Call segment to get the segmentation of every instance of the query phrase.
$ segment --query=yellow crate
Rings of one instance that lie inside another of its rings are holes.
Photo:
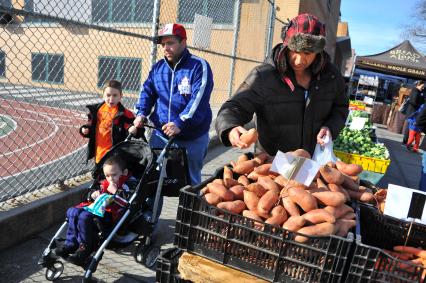
[[[362,166],[364,171],[365,170],[384,174],[386,171],[390,163],[390,160],[379,159],[360,155],[343,152],[335,150],[334,151],[335,155],[344,162],[350,164],[357,164]]]

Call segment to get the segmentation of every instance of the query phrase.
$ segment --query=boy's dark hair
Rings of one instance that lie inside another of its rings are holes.
[[[419,80],[417,81],[416,81],[415,85],[418,86],[423,85],[421,84],[425,84],[426,83],[422,80]]]
[[[118,165],[119,168],[123,171],[128,168],[127,167],[126,162],[118,155],[113,155],[109,157],[104,161],[103,167],[106,165]]]
[[[122,93],[122,86],[121,82],[120,82],[116,80],[109,80],[105,82],[104,86],[104,90],[108,87],[109,87],[119,90],[120,93]]]

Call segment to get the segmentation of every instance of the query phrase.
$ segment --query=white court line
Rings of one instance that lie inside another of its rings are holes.
[[[29,88],[25,86],[21,86],[15,85],[17,86],[1,86],[0,89],[20,89]]]
[[[26,97],[24,98],[31,97],[37,99],[37,97],[50,96],[56,96],[56,94],[62,95],[71,94],[71,92],[65,92],[59,93],[53,92],[49,92],[43,91],[45,92],[26,92],[12,93],[14,94],[10,93],[8,94],[14,97]],[[1,95],[1,91],[0,93]]]
[[[6,134],[7,135],[0,136],[0,140],[1,139],[6,137],[14,131],[15,131],[17,127],[17,123],[16,122],[12,117],[8,115],[0,114],[0,116],[3,116],[10,119],[12,121],[13,125],[13,129]]]
[[[20,152],[24,150],[34,146],[43,142],[49,139],[53,136],[58,132],[59,128],[55,122],[47,115],[44,115],[37,112],[36,111],[26,110],[28,112],[36,113],[39,115],[44,116],[54,124],[54,130],[46,137],[37,141],[37,142],[31,144],[13,151],[8,152],[4,154],[0,154],[0,157],[5,157],[15,153]]]
[[[61,123],[45,121],[28,118],[24,118],[20,117],[14,119],[27,121],[31,122],[35,122],[39,124],[57,125],[60,126],[72,128],[80,128],[80,126],[76,125],[63,124]],[[52,121],[55,121],[53,118]]]
[[[39,98],[41,99],[36,98],[37,100],[42,101],[50,101],[67,100],[74,99],[73,101],[75,101],[74,97],[75,98],[79,98],[79,99],[83,98],[84,97],[88,97],[88,95],[86,94],[80,94],[78,95],[74,94],[76,95],[60,96],[54,96],[46,98]],[[92,94],[91,97],[94,97]],[[78,101],[80,104],[80,100]]]
[[[74,154],[85,147],[86,145],[83,146],[57,159],[50,161],[47,163],[45,163],[36,167],[33,167],[29,169],[25,170],[15,174],[3,177],[0,177],[0,180],[6,180],[10,178],[18,176],[18,175],[33,171],[34,170],[38,169],[51,164],[55,162],[59,161],[68,157]]]
[[[36,112],[39,113],[60,117],[64,117],[68,118],[71,116],[79,117],[83,119],[85,118],[87,113],[82,111],[76,110],[72,110],[66,109],[50,106],[43,105],[43,108],[47,108],[55,110],[61,110],[65,112],[64,110],[67,110],[70,114],[71,115],[60,114],[48,112]],[[2,99],[5,101],[11,101],[15,103],[19,103],[19,105],[25,104],[28,105],[33,106],[36,104],[27,102],[20,101],[18,102],[14,100],[6,99]],[[2,108],[10,108],[16,110],[21,110],[26,111],[26,109],[13,107],[9,105],[10,106],[2,106]]]
[[[95,99],[86,99],[78,101],[78,105],[85,104],[99,103],[103,101],[102,98],[99,98]],[[72,102],[63,102],[68,105],[71,105],[76,106],[75,101],[70,101]]]

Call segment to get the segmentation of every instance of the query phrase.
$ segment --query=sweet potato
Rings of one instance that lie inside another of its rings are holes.
[[[243,175],[244,174],[248,174],[253,171],[256,164],[253,160],[246,160],[248,161],[244,161],[237,163],[233,169],[233,170],[235,173]]]
[[[253,192],[244,190],[243,194],[244,198],[244,201],[246,205],[249,210],[256,210],[259,201],[259,197],[254,193]]]
[[[321,178],[317,178],[316,181],[318,189],[319,188],[323,188],[327,190],[329,190],[328,186],[327,185]]]
[[[248,179],[253,181],[257,181],[259,177],[260,175],[261,177],[261,175],[254,171],[253,171],[251,172],[247,175],[247,177]]]
[[[245,175],[241,175],[237,180],[240,184],[246,186],[250,184],[250,181]]]
[[[257,154],[256,154],[254,158],[252,159],[259,165],[263,164],[267,162],[269,162],[267,161],[271,158],[270,157],[266,152],[261,152]]]
[[[237,162],[236,162],[237,164],[241,162],[246,161],[250,159],[248,155],[247,154],[243,154],[241,155],[237,158]]]
[[[355,183],[359,185],[360,181],[360,177],[358,176],[349,176]]]
[[[307,158],[307,159],[311,159],[311,156],[309,152],[303,149],[298,149],[292,152],[290,153],[295,156]]]
[[[271,211],[271,217],[266,220],[265,222],[269,224],[276,225],[281,225],[287,220],[288,216],[283,206],[279,205],[276,205]]]
[[[214,183],[224,185],[223,179],[215,179],[211,182]]]
[[[335,217],[329,212],[327,210],[321,209],[314,209],[302,215],[306,220],[306,221],[311,223],[312,224],[317,224],[325,222],[331,223],[335,223],[336,221]]]
[[[221,202],[221,198],[217,195],[213,193],[208,193],[203,196],[203,197],[206,201],[208,204],[216,206],[217,204]]]
[[[230,188],[229,191],[231,191],[234,195],[234,199],[237,200],[243,200],[244,198],[244,194],[243,194],[245,187],[239,184]]]
[[[374,195],[371,193],[367,191],[358,191],[348,190],[348,194],[350,195],[351,199],[360,200],[358,201],[366,202],[370,202],[374,201]]]
[[[272,190],[279,192],[280,190],[280,186],[275,182],[274,181],[271,177],[267,176],[259,176],[257,183],[259,184],[267,190],[269,191]]]
[[[418,248],[406,246],[395,246],[393,249],[398,252],[408,253],[414,255],[418,257],[421,257],[422,259],[426,259],[426,250],[423,250]]]
[[[239,182],[236,180],[232,178],[226,178],[225,180],[224,178],[224,183],[225,187],[230,188],[236,185],[239,185]]]
[[[305,225],[306,221],[304,217],[302,216],[291,216],[285,221],[282,227],[287,230],[294,232],[297,231]]]
[[[321,166],[319,170],[320,170],[320,173],[325,182],[340,185],[343,183],[344,179],[343,174],[339,171],[337,169],[326,166]]]
[[[330,161],[329,160],[326,164],[327,166],[332,168],[336,168],[336,164],[334,162]]]
[[[263,221],[257,214],[256,212],[249,210],[243,210],[242,215],[245,217],[255,220],[259,221]]]
[[[311,226],[304,227],[298,230],[297,232],[303,234],[307,236],[327,236],[333,234],[333,233],[335,229],[333,224],[326,222],[322,223],[321,223]],[[306,242],[309,238],[304,236],[298,235],[295,237],[295,241],[302,243]]]
[[[246,186],[246,190],[253,192],[259,197],[262,197],[267,191],[263,186],[258,183],[252,183]]]
[[[258,138],[258,133],[256,129],[254,128],[252,128],[242,134],[241,133],[240,139],[242,142],[248,145],[250,145],[256,142]]]
[[[303,184],[301,184],[298,182],[294,180],[289,180],[284,177],[285,176],[279,175],[273,180],[282,187],[286,187],[288,188],[294,186],[302,185],[303,187]]]
[[[229,211],[233,213],[239,214],[244,210],[246,209],[246,204],[241,200],[236,200],[234,201],[221,202],[219,203],[217,205],[218,208],[223,209]]]
[[[356,226],[356,222],[355,220],[341,219],[337,219],[335,225],[335,233],[337,236],[346,237],[348,233],[351,228]]]
[[[223,185],[216,183],[211,183],[207,184],[210,193],[213,193],[217,195],[224,201],[232,201],[234,197],[234,194],[230,191]]]
[[[263,164],[254,168],[254,172],[255,172],[261,175],[268,175],[270,173],[270,169],[272,165],[273,164],[269,163],[267,164]]]
[[[350,196],[347,191],[348,190],[346,190],[342,187],[338,185],[334,184],[328,184],[328,189],[329,187],[330,191],[335,192],[339,192],[345,195],[346,201],[350,201]]]
[[[340,218],[345,215],[349,213],[353,213],[354,211],[351,207],[345,204],[342,205],[338,207],[328,206],[327,205],[324,209],[332,214],[336,219]]]
[[[230,178],[233,179],[233,172],[228,166],[224,166],[223,177],[224,181],[226,178]]]
[[[353,212],[349,212],[344,215],[339,218],[341,219],[352,220],[356,219],[356,214]]]
[[[362,166],[355,164],[348,164],[344,162],[340,161],[336,161],[336,168],[341,172],[349,176],[356,176],[362,172],[363,170]]]
[[[276,205],[279,200],[279,196],[277,191],[271,190],[272,191],[267,191],[260,199],[257,206],[258,211],[262,213],[260,214],[268,214],[272,208],[273,207]]]
[[[312,194],[318,201],[320,203],[326,206],[331,205],[329,206],[334,206],[336,207],[342,205],[346,202],[346,197],[343,193],[339,192],[335,192],[330,191],[326,192],[313,192]]]
[[[306,212],[318,208],[317,202],[316,198],[307,191],[298,187],[293,187],[288,189],[289,196],[292,201],[297,204]]]
[[[298,207],[297,206],[290,198],[291,197],[285,197],[281,199],[284,207],[288,213],[292,216],[300,216],[300,212]]]
[[[200,195],[204,195],[208,193],[209,193],[209,188],[206,186],[200,190]]]
[[[346,189],[348,190],[359,191],[359,185],[350,177],[346,175],[342,174],[343,176],[344,181],[343,182],[341,185]]]

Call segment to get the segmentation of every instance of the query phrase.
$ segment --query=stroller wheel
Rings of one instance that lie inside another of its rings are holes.
[[[153,245],[148,245],[147,247],[144,243],[140,243],[137,247],[134,254],[135,261],[142,264],[148,268],[152,268],[156,263],[158,256],[160,252],[160,248]]]
[[[64,268],[64,267],[63,263],[59,261],[55,261],[53,264],[47,267],[46,266],[45,278],[49,281],[53,281],[57,279],[62,275]]]

